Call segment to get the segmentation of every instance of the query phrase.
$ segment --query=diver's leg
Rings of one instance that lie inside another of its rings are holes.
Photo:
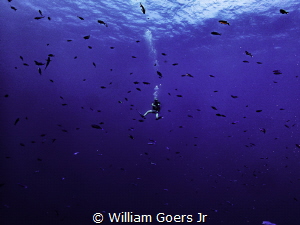
[[[148,113],[152,113],[152,110],[148,110],[143,116],[144,118]]]

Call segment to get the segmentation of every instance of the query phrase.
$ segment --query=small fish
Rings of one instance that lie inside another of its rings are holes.
[[[256,112],[262,112],[262,110],[256,110]]]
[[[211,32],[212,35],[221,35],[221,33],[215,32]]]
[[[40,75],[42,75],[42,71],[41,68],[38,68],[38,71]]]
[[[52,17],[47,17],[50,22],[51,18]]]
[[[105,89],[106,87],[105,86],[101,86],[100,88]]]
[[[96,69],[96,65],[93,61],[92,65],[93,64]]]
[[[257,64],[262,64],[262,62],[257,62]]]
[[[84,18],[79,16],[77,16],[80,20],[84,20]]]
[[[49,57],[54,57],[56,55],[52,54],[48,54]]]
[[[11,6],[11,10],[12,9],[16,11],[17,9],[15,7]]]
[[[300,144],[296,144],[295,143],[296,147],[300,148]]]
[[[92,123],[91,127],[97,129],[102,129],[99,125],[93,124]]]
[[[46,64],[45,69],[43,70],[47,70],[46,69],[49,65],[51,61],[50,57],[48,56],[47,60],[45,61],[47,61]]]
[[[171,64],[174,66],[178,65],[178,63],[173,63],[175,64]]]
[[[150,83],[148,82],[143,82],[143,84],[150,85]]]
[[[38,11],[41,16],[43,16],[42,12],[43,11],[39,10]]]
[[[211,106],[212,109],[217,110],[217,108],[213,106]]]
[[[250,56],[253,57],[253,56],[250,52],[246,51],[245,50],[245,54]]]
[[[21,119],[17,118],[14,123],[15,126],[19,121]]]
[[[162,73],[158,71],[157,72],[158,76],[159,74],[159,78],[162,78]]]
[[[135,138],[131,135],[128,136],[132,139],[133,139]]]
[[[162,53],[161,54],[165,56],[168,54]]]
[[[49,81],[53,83],[54,82],[51,78]]]
[[[116,47],[110,47],[110,49],[114,49]]]
[[[135,88],[139,91],[141,91],[141,89],[139,88]]]
[[[221,20],[217,21],[221,24],[225,24],[230,25],[227,21],[223,20]]]
[[[213,75],[208,75],[211,77],[216,77]]]
[[[22,56],[20,56],[20,58],[23,62],[24,61]]]
[[[136,81],[132,83],[136,84],[140,84],[139,83],[138,81]]]
[[[136,58],[138,57],[132,56],[132,58]]]
[[[44,65],[46,63],[42,63],[34,60],[35,64],[38,65]]]
[[[108,26],[104,21],[100,20],[98,20],[98,23],[101,24],[105,25],[107,28]]]
[[[85,36],[82,38],[86,39],[86,40],[90,38],[90,35],[86,35],[88,36]]]
[[[146,11],[143,5],[140,3],[141,10],[144,15],[146,12]]]
[[[181,95],[175,95],[178,97],[184,97]]]
[[[92,46],[88,46],[89,49],[92,49]]]
[[[23,65],[28,66],[30,66],[26,63],[23,63]]]
[[[249,61],[244,60],[243,62],[245,63],[249,63]]]
[[[38,20],[39,20],[45,17],[43,16],[41,17],[36,17],[33,19]]]
[[[231,95],[232,98],[238,98],[238,96]]]
[[[67,40],[67,42],[71,42],[73,40],[68,39],[70,40]]]
[[[287,14],[290,13],[284,10],[284,9],[280,9],[280,13],[283,14]]]
[[[8,0],[8,2],[11,2],[13,0]]]
[[[63,102],[62,106],[66,106],[68,104],[64,103]]]

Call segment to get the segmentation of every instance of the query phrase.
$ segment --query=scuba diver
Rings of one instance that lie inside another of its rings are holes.
[[[155,99],[153,103],[152,104],[152,110],[148,110],[144,115],[141,115],[144,119],[145,117],[148,113],[155,113],[156,115],[156,120],[158,120],[164,117],[160,116],[159,117],[159,113],[161,108],[161,103],[157,100],[159,99]]]

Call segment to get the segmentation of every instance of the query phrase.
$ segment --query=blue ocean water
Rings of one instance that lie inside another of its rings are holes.
[[[214,225],[221,224],[233,225],[270,223],[296,225],[300,224],[299,123],[299,59],[299,1],[207,0],[147,0],[141,1],[99,0],[74,1],[0,0],[1,137],[1,151],[0,202],[1,224],[93,224],[94,213],[103,213],[105,224],[109,224],[109,214],[129,212],[133,215],[151,215],[153,220],[141,224],[160,224],[156,217],[159,212],[170,216],[163,223],[169,224],[168,220],[176,215],[191,215],[192,222],[185,217],[177,223],[197,223],[199,212],[206,216],[205,223]],[[152,108],[152,103],[155,97],[161,102],[161,109],[158,115],[164,118],[157,120],[155,113],[143,114]]]

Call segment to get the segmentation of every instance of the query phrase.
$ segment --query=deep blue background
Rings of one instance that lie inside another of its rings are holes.
[[[295,144],[300,144],[299,133],[299,48],[299,3],[295,1],[232,1],[162,0],[142,1],[147,13],[142,14],[139,1],[104,0],[98,1],[61,1],[14,0],[10,2],[1,0],[0,4],[1,138],[0,210],[1,224],[93,224],[92,215],[97,212],[133,212],[137,214],[155,214],[161,212],[172,214],[196,214],[200,212],[208,215],[207,224],[260,224],[265,220],[281,225],[286,224],[299,225],[300,198],[299,151]],[[143,113],[150,109],[155,85],[160,85],[159,98],[162,104],[161,114],[164,118],[156,122],[154,114],[149,114],[143,123],[137,111]],[[40,75],[34,60],[45,63],[49,53],[55,55],[47,68]],[[218,20],[227,20],[231,25],[219,24]],[[39,20],[33,19],[39,16],[40,9],[45,17]],[[98,124],[103,130],[91,128],[91,124]],[[278,11],[282,8],[290,13],[283,15]],[[279,70],[283,73],[275,76],[272,70]],[[155,145],[149,145],[149,139],[157,141]],[[96,22],[102,19],[108,26]],[[245,51],[250,52],[254,57],[246,56]],[[163,78],[159,78],[157,71],[161,71]],[[212,30],[222,35],[211,35]],[[266,133],[261,132],[259,128],[266,128]],[[181,76],[188,73],[194,77]],[[215,116],[219,113],[227,117]],[[91,39],[84,39],[89,34]]]

